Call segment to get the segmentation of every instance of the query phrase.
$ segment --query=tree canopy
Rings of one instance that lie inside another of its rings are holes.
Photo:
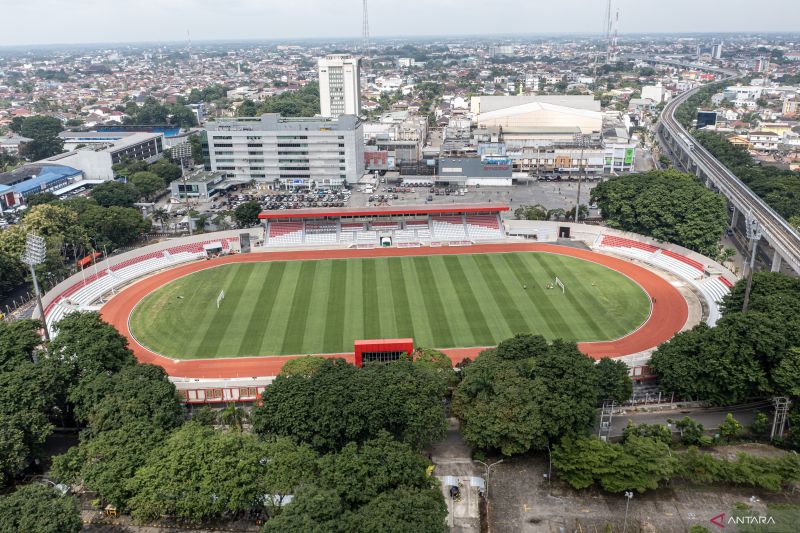
[[[115,206],[124,207],[132,207],[134,203],[138,201],[139,197],[139,192],[133,184],[114,181],[107,181],[93,188],[90,195],[100,206],[105,207]]]
[[[258,216],[261,211],[261,204],[256,201],[249,201],[243,203],[236,207],[233,213],[234,218],[240,227],[250,227],[256,225],[259,221]]]
[[[287,91],[267,98],[257,106],[251,101],[245,101],[237,111],[238,116],[256,116],[266,113],[279,113],[285,117],[312,117],[320,112],[320,104],[319,87],[317,83],[310,83],[295,91]]]
[[[444,435],[445,425],[442,404],[445,391],[443,382],[427,370],[413,366],[410,361],[400,361],[390,365],[374,364],[360,369],[341,360],[327,360],[311,375],[280,375],[265,389],[263,405],[253,410],[254,430],[261,435],[271,434],[290,437],[301,443],[306,443],[321,452],[337,450],[350,442],[362,442],[374,437],[382,430],[388,431],[401,441],[419,448],[439,439]]]
[[[73,496],[61,496],[54,488],[38,484],[32,484],[21,487],[11,494],[0,496],[0,532],[6,533],[25,532],[48,533],[77,533],[83,526],[77,502]]]
[[[20,147],[20,154],[32,161],[44,159],[63,152],[63,140],[58,137],[59,133],[64,130],[64,126],[58,118],[37,115],[24,118],[19,129],[20,135],[31,139],[30,142],[23,143]]]
[[[557,340],[550,344],[540,335],[518,335],[500,343],[496,349],[484,351],[469,365],[462,370],[463,377],[453,396],[453,412],[461,419],[463,437],[474,447],[497,450],[506,455],[523,453],[531,449],[541,449],[567,435],[583,435],[594,424],[595,408],[601,394],[598,371],[592,360],[579,352],[575,344]]]
[[[726,228],[727,212],[724,198],[706,188],[691,175],[671,170],[661,170],[614,177],[598,185],[592,192],[592,199],[600,208],[604,219],[609,226],[653,237],[660,240],[677,244],[711,257],[718,254],[718,243]]]

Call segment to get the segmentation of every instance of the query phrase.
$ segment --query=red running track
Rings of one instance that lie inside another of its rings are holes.
[[[103,319],[112,324],[129,339],[130,346],[139,361],[163,366],[170,376],[196,378],[222,378],[268,376],[277,375],[284,362],[298,356],[268,356],[212,359],[176,360],[154,353],[138,343],[131,334],[128,322],[132,310],[145,296],[174,279],[196,271],[227,263],[287,260],[304,260],[367,257],[385,257],[512,252],[544,252],[560,254],[590,261],[609,267],[629,277],[641,286],[651,296],[652,308],[651,315],[641,327],[627,336],[611,341],[578,343],[580,350],[595,359],[628,355],[652,348],[668,340],[683,327],[688,317],[688,304],[678,290],[657,274],[627,261],[585,250],[549,244],[516,243],[512,244],[486,244],[463,247],[348,249],[266,252],[228,256],[210,260],[195,262],[168,270],[140,280],[119,293],[103,306],[101,313]],[[467,357],[474,358],[484,347],[443,349],[457,363]],[[331,357],[342,357],[353,363],[353,353],[345,354],[325,354]]]

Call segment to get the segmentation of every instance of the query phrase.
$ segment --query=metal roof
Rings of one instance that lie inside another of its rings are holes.
[[[398,215],[441,215],[467,213],[499,213],[511,210],[506,204],[493,204],[489,203],[475,204],[461,203],[463,204],[437,205],[416,205],[368,208],[318,208],[274,211],[262,211],[259,215],[260,219],[274,220],[281,219],[312,219],[319,218],[387,216]]]

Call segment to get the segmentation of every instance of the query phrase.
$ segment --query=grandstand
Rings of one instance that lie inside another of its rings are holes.
[[[384,245],[387,241],[399,247],[419,246],[425,244],[461,244],[484,241],[495,241],[505,238],[501,221],[501,214],[509,210],[508,206],[496,204],[456,204],[451,206],[408,206],[392,208],[338,209],[330,208],[283,211],[265,211],[258,216],[264,221],[265,246],[275,247],[311,245],[344,245],[350,247],[366,248]]]
[[[239,240],[233,237],[210,241],[204,241],[184,244],[134,257],[110,266],[104,265],[102,261],[86,267],[85,271],[94,272],[88,276],[84,271],[85,278],[62,292],[57,300],[50,303],[45,310],[47,326],[52,337],[58,333],[54,325],[65,316],[73,312],[91,310],[91,306],[105,295],[134,280],[148,274],[201,258],[207,257],[205,246],[220,244],[223,250],[230,251],[232,242]]]
[[[721,275],[708,275],[706,266],[696,260],[676,252],[650,244],[619,236],[606,234],[600,236],[596,242],[595,249],[605,250],[641,261],[671,273],[686,280],[691,284],[701,293],[708,304],[709,309],[707,321],[708,325],[715,325],[721,316],[720,303],[733,284]]]

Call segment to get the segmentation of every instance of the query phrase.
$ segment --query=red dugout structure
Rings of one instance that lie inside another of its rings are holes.
[[[413,343],[413,339],[409,338],[395,339],[357,340],[354,344],[354,348],[355,358],[354,362],[357,367],[363,367],[364,362],[386,362],[396,360],[405,355],[411,355],[414,349]]]

